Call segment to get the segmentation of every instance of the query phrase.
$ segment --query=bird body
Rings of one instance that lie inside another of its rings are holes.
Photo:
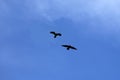
[[[54,39],[55,38],[58,36],[62,36],[62,34],[61,33],[57,33],[53,31],[49,32],[54,35]]]
[[[62,47],[66,47],[67,50],[72,49],[76,50],[78,49],[70,45],[62,45]]]

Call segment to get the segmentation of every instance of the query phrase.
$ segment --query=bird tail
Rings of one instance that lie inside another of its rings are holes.
[[[68,51],[70,48],[67,48]]]
[[[56,36],[58,35],[54,35],[54,38],[58,37]]]

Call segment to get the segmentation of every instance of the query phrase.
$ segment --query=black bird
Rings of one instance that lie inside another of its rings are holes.
[[[66,47],[67,50],[72,49],[76,50],[78,49],[70,45],[62,45],[62,47]]]
[[[61,33],[57,33],[53,31],[49,32],[54,35],[54,39],[55,38],[58,36],[62,36],[62,34]]]

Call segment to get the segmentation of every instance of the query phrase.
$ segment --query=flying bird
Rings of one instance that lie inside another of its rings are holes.
[[[58,36],[62,36],[62,34],[61,33],[57,33],[53,31],[49,32],[54,35],[54,39],[55,38]]]
[[[63,48],[64,46],[67,50],[72,49],[76,50],[78,49],[70,45],[62,45]]]

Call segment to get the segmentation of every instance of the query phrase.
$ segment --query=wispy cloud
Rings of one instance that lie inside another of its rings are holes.
[[[120,26],[119,28],[120,24],[119,25],[120,18],[119,20],[120,14],[120,7],[119,5],[120,1],[116,0],[94,0],[90,1],[86,0],[85,1],[75,0],[50,0],[52,1],[44,0],[36,0],[29,2],[27,0],[28,5],[27,5],[31,11],[32,13],[33,11],[34,15],[36,14],[40,16],[45,16],[43,17],[49,20],[54,21],[57,19],[59,19],[63,17],[66,18],[71,19],[75,22],[82,23],[81,21],[85,21],[87,18],[87,22],[89,19],[89,23],[85,23],[89,25],[92,30],[95,30],[101,28],[103,32],[105,29],[105,31],[114,32],[119,32]],[[98,28],[98,24],[95,23],[98,23],[102,26]],[[95,20],[97,19],[98,21]]]
[[[87,1],[74,0],[68,1],[70,0],[54,0],[50,1],[46,0],[42,1],[44,0],[34,0],[36,1],[27,2],[30,3],[29,6],[32,10],[36,11],[40,14],[46,14],[52,17],[57,16],[61,16],[61,15],[65,17],[65,16],[68,17],[68,16],[72,18],[81,18],[78,16],[82,16],[83,15],[80,15],[84,13],[94,17],[102,15],[101,16],[101,17],[104,16],[102,17],[107,16],[115,16],[114,14],[120,15],[119,7],[120,7],[119,5],[120,1],[116,0],[109,0],[111,1],[105,0],[101,0],[91,1],[85,0]]]
[[[120,13],[119,9],[120,7],[119,5],[120,1],[118,0],[94,0],[90,1],[86,0],[85,1],[77,0],[50,0],[52,1],[46,0],[28,0],[22,1],[24,0],[16,2],[17,1],[13,0],[10,2],[1,1],[0,6],[0,7],[3,13],[5,11],[10,11],[10,8],[14,11],[13,7],[10,6],[12,6],[16,7],[15,6],[19,9],[23,9],[23,10],[27,17],[27,15],[34,15],[40,17],[42,16],[43,17],[49,20],[55,20],[60,18],[63,17],[69,18],[74,20],[75,21],[81,20],[82,19],[87,16],[90,17],[98,17],[103,20],[107,18],[111,18],[115,20],[118,20],[119,15],[120,17]],[[9,5],[12,4],[14,5]]]
[[[120,14],[120,7],[119,5],[120,1],[118,0],[91,0],[93,1],[85,0],[86,1],[78,0],[42,0],[24,0],[18,1],[12,0],[8,2],[9,1],[5,1],[1,0],[0,3],[0,10],[1,8],[0,15],[2,23],[5,17],[11,16],[15,16],[15,18],[22,18],[22,20],[26,20],[26,21],[30,19],[38,19],[38,20],[43,18],[47,21],[52,23],[50,24],[54,24],[55,21],[60,19],[63,18],[69,19],[74,22],[73,25],[74,25],[75,22],[75,25],[78,30],[81,25],[86,28],[86,32],[91,33],[93,32],[103,34],[119,34],[120,32],[120,18],[119,20]],[[79,25],[80,25],[80,26],[76,26],[76,24]],[[86,24],[88,25],[83,25]]]

